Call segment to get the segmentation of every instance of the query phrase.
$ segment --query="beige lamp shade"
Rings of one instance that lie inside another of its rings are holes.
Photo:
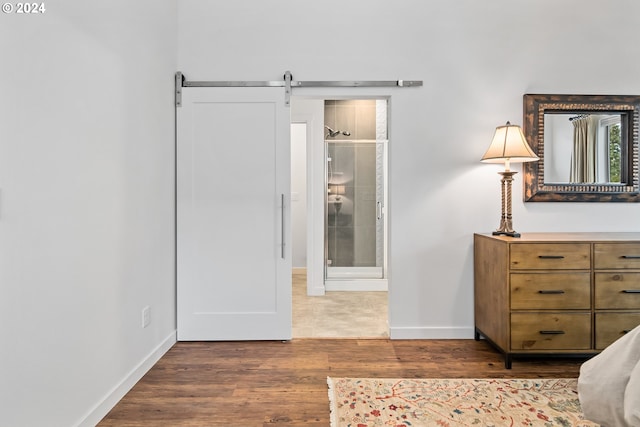
[[[528,162],[540,160],[536,154],[535,154],[528,144],[520,126],[512,125],[508,121],[506,125],[497,127],[490,146],[480,161],[487,163],[504,163],[508,165],[511,162]]]
[[[346,186],[344,185],[329,185],[329,189],[331,194],[338,195],[344,195],[346,190]]]

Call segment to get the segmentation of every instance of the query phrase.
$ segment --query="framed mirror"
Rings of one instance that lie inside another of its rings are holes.
[[[640,202],[640,193],[638,167],[638,155],[640,112],[640,96],[612,95],[565,95],[525,94],[523,132],[532,149],[541,159],[537,162],[524,163],[524,200],[531,202],[541,201],[552,202]]]

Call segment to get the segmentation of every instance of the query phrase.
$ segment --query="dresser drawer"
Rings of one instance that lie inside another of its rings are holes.
[[[510,263],[511,269],[516,269],[520,270],[527,269],[590,269],[591,260],[590,253],[590,244],[586,243],[532,243],[528,244],[517,244],[511,245],[510,258]]]
[[[594,269],[640,269],[640,243],[594,243]]]
[[[594,274],[595,281],[594,285],[595,293],[595,309],[636,309],[640,310],[640,273],[622,272],[608,272],[610,273],[599,272]]]
[[[595,341],[596,349],[601,350],[609,345],[619,338],[623,336],[632,329],[640,325],[640,313],[595,313]]]
[[[590,309],[591,305],[590,278],[590,273],[586,272],[578,273],[519,273],[511,274],[510,287],[511,310],[528,309]]]
[[[511,350],[515,351],[528,350],[587,350],[591,348],[591,318],[590,313],[541,313],[511,313]]]

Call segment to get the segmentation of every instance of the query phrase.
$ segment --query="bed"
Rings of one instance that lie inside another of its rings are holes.
[[[586,362],[581,367],[578,382],[578,393],[584,416],[589,420],[600,424],[604,427],[640,427],[640,325],[632,330],[606,348],[602,352]]]

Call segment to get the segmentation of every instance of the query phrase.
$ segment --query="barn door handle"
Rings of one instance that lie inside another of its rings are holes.
[[[284,259],[285,257],[285,203],[285,195],[281,193],[281,258]]]

